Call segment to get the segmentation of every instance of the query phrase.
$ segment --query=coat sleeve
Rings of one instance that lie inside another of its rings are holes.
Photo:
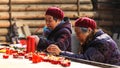
[[[69,57],[82,59],[94,61],[102,62],[106,59],[104,59],[104,55],[102,55],[102,53],[93,47],[89,47],[91,48],[88,48],[84,54],[76,54],[69,52],[63,51],[59,54],[63,56],[68,56]]]
[[[63,32],[59,35],[58,36],[56,43],[55,41],[56,46],[57,44],[58,46],[61,50],[66,51],[68,48],[71,48],[71,33],[69,32]],[[70,51],[72,49],[68,50]]]
[[[49,40],[45,38],[40,38],[40,40],[37,47],[37,50],[43,50],[47,48],[50,44],[54,44],[58,45],[58,46],[60,49],[65,51],[68,47],[70,48],[72,47],[68,45],[71,45],[71,35],[70,31],[60,31],[57,36],[55,40]]]
[[[45,38],[41,37],[40,36],[39,44],[38,42],[37,49],[39,51],[45,51],[45,50],[50,43],[50,41]]]

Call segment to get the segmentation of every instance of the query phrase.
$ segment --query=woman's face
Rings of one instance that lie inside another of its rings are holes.
[[[46,23],[47,27],[53,30],[57,24],[57,23],[53,18],[52,16],[48,15],[46,15],[45,18]]]
[[[86,39],[89,34],[88,32],[85,33],[81,31],[80,27],[75,27],[75,31],[76,35],[82,45],[87,39]]]

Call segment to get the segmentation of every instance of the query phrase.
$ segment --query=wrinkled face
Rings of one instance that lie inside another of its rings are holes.
[[[86,39],[89,34],[88,32],[84,32],[79,28],[81,27],[75,27],[75,31],[76,35],[82,45],[87,39]]]
[[[57,24],[55,20],[54,20],[52,16],[48,15],[45,15],[45,19],[47,27],[53,30]]]

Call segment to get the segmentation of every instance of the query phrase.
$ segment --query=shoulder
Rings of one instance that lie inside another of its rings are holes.
[[[57,31],[57,33],[62,34],[71,34],[72,33],[70,29],[66,28],[61,28],[61,29]]]
[[[97,37],[94,41],[94,47],[100,50],[115,50],[113,49],[117,48],[117,43],[116,45],[115,41],[111,40],[113,39],[106,34],[104,34],[102,35]]]
[[[113,43],[114,41],[113,40],[108,34],[104,33],[98,36],[94,39],[94,42],[101,44],[109,43]]]

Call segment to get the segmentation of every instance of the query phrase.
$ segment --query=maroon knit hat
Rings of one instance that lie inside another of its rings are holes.
[[[45,15],[50,15],[54,17],[54,18],[61,19],[61,21],[64,17],[64,13],[60,8],[54,7],[49,7],[46,12]]]
[[[83,27],[88,28],[89,27],[93,30],[97,27],[96,22],[94,20],[87,17],[83,17],[78,19],[75,21],[75,27]]]

